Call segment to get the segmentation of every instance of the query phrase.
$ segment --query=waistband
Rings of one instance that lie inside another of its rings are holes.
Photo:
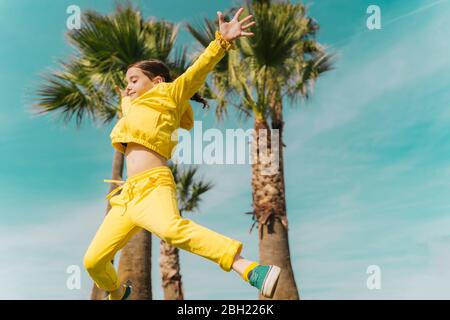
[[[125,184],[132,183],[149,177],[156,176],[159,174],[166,174],[166,178],[170,179],[169,183],[174,181],[173,176],[171,169],[167,166],[157,166],[141,172],[132,176],[127,178],[125,181],[121,180],[113,180],[105,179],[104,182],[122,184],[122,185],[112,190],[105,198],[108,199],[112,197],[116,193],[123,188]]]

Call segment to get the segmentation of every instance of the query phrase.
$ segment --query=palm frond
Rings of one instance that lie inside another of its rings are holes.
[[[114,96],[99,83],[96,78],[89,74],[80,60],[75,60],[68,63],[60,61],[61,70],[47,73],[43,77],[43,83],[37,91],[37,100],[32,109],[38,114],[43,114],[56,111],[60,111],[65,122],[69,122],[74,116],[76,119],[76,124],[79,128],[86,114],[93,119],[100,117],[105,122],[109,121],[115,116]]]

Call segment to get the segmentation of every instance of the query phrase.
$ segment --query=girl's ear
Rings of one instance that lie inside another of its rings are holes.
[[[157,84],[161,82],[164,82],[165,81],[164,77],[160,76],[155,76],[157,77],[154,77],[153,81]]]

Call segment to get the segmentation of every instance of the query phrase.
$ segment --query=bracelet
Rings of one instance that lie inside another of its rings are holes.
[[[218,31],[216,31],[215,34],[215,40],[218,40],[222,48],[223,48],[226,50],[232,49],[236,49],[235,44],[223,38],[222,34]]]

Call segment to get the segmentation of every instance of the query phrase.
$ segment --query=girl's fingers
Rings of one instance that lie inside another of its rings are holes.
[[[234,17],[233,18],[234,21],[238,21],[238,19],[240,15],[240,14],[245,10],[241,7],[236,13]]]
[[[225,21],[224,17],[222,13],[223,12],[217,11],[218,18],[219,20],[219,24],[224,23]]]
[[[241,27],[242,30],[244,30],[256,24],[257,23],[253,21],[253,22],[250,23],[246,25]]]
[[[219,19],[219,26],[223,23],[225,22],[225,18],[222,13],[223,12],[217,11],[217,16]]]
[[[125,96],[127,96],[126,90],[122,90],[119,86],[115,86],[115,90],[118,95],[122,97]]]
[[[254,36],[254,33],[252,32],[241,32],[241,35],[244,36]]]
[[[254,16],[250,15],[244,18],[240,21],[241,24],[249,20]]]

